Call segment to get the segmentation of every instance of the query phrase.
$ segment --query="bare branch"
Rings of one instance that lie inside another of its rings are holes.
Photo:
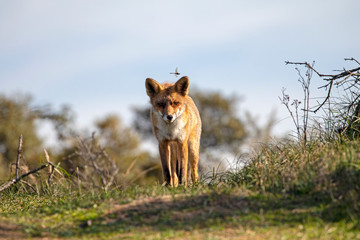
[[[307,74],[313,72],[322,80],[327,82],[318,89],[325,88],[326,96],[313,107],[309,108],[308,102],[307,105],[308,109],[313,109],[309,112],[317,113],[321,108],[327,115],[328,119],[324,120],[325,127],[329,132],[330,136],[337,136],[338,133],[351,135],[351,137],[360,137],[360,96],[359,92],[360,88],[360,67],[358,66],[348,70],[349,69],[344,68],[340,70],[335,70],[335,74],[323,74],[316,70],[313,65],[311,65],[307,62],[292,62],[286,61],[285,64],[302,65],[307,69]],[[344,61],[353,61],[356,65],[360,65],[359,61],[353,58],[345,58]],[[334,85],[339,91],[334,92]],[[336,97],[337,94],[341,94],[343,97]],[[301,77],[300,82],[304,82],[304,78]],[[328,107],[324,107],[326,103],[328,103]],[[298,67],[294,68],[299,72]]]
[[[43,165],[22,175],[20,177],[12,179],[12,180],[0,186],[0,192],[10,187],[18,182],[24,178],[41,170],[49,166],[50,165],[54,165],[51,163],[47,163]]]
[[[299,101],[295,99],[291,105],[295,105],[296,113],[296,118],[290,108],[289,104],[290,100],[290,96],[285,93],[286,89],[284,88],[283,87],[282,92],[283,95],[282,100],[279,96],[279,100],[280,100],[282,104],[284,104],[288,111],[292,119],[295,126],[296,126],[298,137],[300,140],[300,128],[298,116],[298,107],[300,103]]]
[[[360,62],[356,60],[356,59],[352,57],[353,58],[344,58],[345,61],[354,61],[360,65]]]
[[[17,179],[19,176],[19,164],[21,156],[23,141],[23,137],[21,133],[19,140],[18,151],[16,163],[15,178]]]
[[[304,62],[293,62],[285,61],[286,66],[287,65],[291,64],[289,65],[304,65],[308,68],[312,70],[320,77],[332,77],[335,75],[322,74],[320,73],[309,64],[310,63]]]
[[[24,184],[30,188],[35,192],[36,192],[36,190],[33,185],[32,185],[28,182],[24,180],[20,180],[20,182]]]
[[[79,137],[77,139],[77,148],[75,152],[67,157],[66,160],[73,162],[74,168],[76,169],[77,177],[77,181],[79,185],[80,183],[89,185],[89,187],[98,187],[103,189],[106,191],[113,185],[119,170],[118,166],[116,164],[107,153],[104,149],[99,146],[94,135],[91,136],[93,137],[86,139]],[[72,159],[76,159],[77,161],[72,161]]]
[[[330,84],[330,86],[326,97],[324,101],[314,110],[312,112],[316,113],[319,109],[320,110],[329,99],[331,94],[331,92],[333,85],[333,81],[331,81]]]
[[[305,62],[291,62],[287,61],[285,62],[288,66],[288,64],[299,65],[303,65],[309,69],[310,69],[315,72],[318,76],[330,82],[319,88],[329,87],[326,98],[325,99],[316,109],[311,111],[315,113],[323,107],[325,103],[329,100],[334,82],[336,80],[344,77],[348,77],[354,75],[358,76],[358,73],[357,73],[360,69],[360,67],[349,70],[344,70],[338,74],[333,75],[327,74],[322,74],[315,69],[309,63]],[[352,58],[350,59],[345,59],[347,60],[351,60],[356,61],[358,64],[359,62]],[[337,83],[338,84],[342,83],[344,80]]]
[[[51,179],[53,175],[54,171],[55,168],[53,164],[51,164],[49,155],[46,149],[44,149],[44,152],[46,160],[50,167],[49,168],[49,174],[47,182],[48,187],[50,184]]]
[[[360,67],[349,70],[345,70],[342,72],[338,74],[333,75],[329,74],[322,74],[315,69],[309,63],[305,62],[293,62],[285,61],[286,65],[292,64],[295,65],[304,65],[308,68],[312,70],[320,77],[324,78],[324,81],[325,80],[329,81],[333,81],[337,79],[341,78],[358,71],[360,70]],[[325,78],[323,77],[327,77],[329,78]]]

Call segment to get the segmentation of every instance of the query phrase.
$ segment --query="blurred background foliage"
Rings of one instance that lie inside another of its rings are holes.
[[[240,145],[244,140],[247,135],[243,121],[238,116],[238,109],[239,97],[235,95],[231,96],[226,96],[218,92],[202,92],[198,90],[193,90],[190,94],[196,104],[200,114],[202,122],[201,147],[200,151],[203,152],[208,149],[213,148],[229,151],[238,151]],[[142,137],[146,138],[155,139],[152,130],[152,126],[150,116],[150,103],[149,106],[143,107],[137,107],[133,109],[134,114],[133,127]]]
[[[22,134],[27,139],[24,148],[27,152],[25,160],[30,163],[36,159],[36,156],[40,153],[39,150],[42,144],[42,142],[37,135],[35,127],[35,122],[38,117],[35,111],[32,111],[30,105],[32,97],[23,95],[24,96],[8,97],[2,95],[0,98],[0,153],[1,173],[4,174],[9,171],[9,164],[15,161],[17,156],[18,142],[19,136]]]
[[[8,176],[10,164],[16,160],[19,140],[19,136],[22,134],[24,138],[23,151],[27,152],[23,156],[23,163],[31,166],[39,164],[39,157],[42,153],[43,146],[44,142],[39,135],[38,130],[38,126],[41,127],[41,124],[45,122],[50,122],[53,126],[55,130],[57,138],[60,141],[65,139],[65,135],[68,135],[70,130],[70,125],[73,121],[73,115],[71,109],[65,105],[58,111],[53,111],[49,105],[43,106],[34,106],[32,97],[30,95],[22,94],[17,94],[13,96],[0,95],[0,176]]]
[[[55,145],[48,148],[53,162],[58,163],[70,175],[83,177],[82,181],[91,181],[84,174],[80,174],[79,171],[87,172],[93,178],[94,186],[100,185],[98,179],[110,179],[116,168],[117,175],[112,180],[117,186],[135,183],[140,184],[149,184],[162,181],[162,174],[157,149],[157,142],[152,132],[152,126],[150,118],[150,105],[133,108],[133,121],[130,127],[125,125],[119,116],[112,114],[97,119],[92,130],[88,129],[79,130],[74,123],[75,115],[69,106],[64,106],[55,111],[50,105],[38,106],[34,105],[31,96],[22,94],[11,96],[0,95],[0,179],[5,182],[10,176],[10,170],[17,157],[18,141],[20,134],[23,134],[24,143],[22,164],[32,167],[39,165],[44,159],[42,151],[46,141],[40,138],[39,131],[45,124],[51,124],[56,136]],[[248,137],[255,136],[244,129],[255,129],[260,130],[254,119],[248,116],[245,120],[239,117],[239,96],[233,95],[227,96],[219,92],[208,92],[195,89],[190,94],[198,107],[202,120],[201,156],[200,165],[215,167],[223,163],[223,167],[228,166],[226,161],[233,160],[239,154]],[[205,171],[210,171],[211,167],[199,167]],[[270,133],[271,129],[269,124],[265,130]],[[98,161],[98,165],[94,167],[94,159]],[[224,159],[225,154],[233,159]],[[93,171],[86,169],[93,167]],[[85,159],[89,158],[87,164]]]

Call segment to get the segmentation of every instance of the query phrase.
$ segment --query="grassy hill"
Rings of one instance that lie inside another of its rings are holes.
[[[86,191],[68,181],[54,182],[49,188],[45,184],[39,189],[28,189],[24,183],[20,183],[0,193],[0,238],[11,238],[30,237],[34,238],[109,239],[283,239],[360,239],[360,141],[344,141],[327,143],[311,142],[304,146],[288,143],[265,147],[253,156],[246,166],[238,171],[218,173],[196,186],[172,189],[158,185],[117,188],[107,191]]]

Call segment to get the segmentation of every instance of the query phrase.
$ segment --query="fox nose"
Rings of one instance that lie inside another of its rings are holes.
[[[173,116],[169,115],[167,115],[167,118],[170,122],[173,118]]]

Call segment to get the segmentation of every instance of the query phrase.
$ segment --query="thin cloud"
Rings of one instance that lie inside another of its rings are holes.
[[[360,2],[356,0],[334,1],[246,1],[127,1],[45,1],[1,1],[0,6],[0,63],[0,81],[3,91],[24,90],[41,97],[45,96],[50,101],[65,101],[77,97],[76,89],[83,87],[92,88],[97,84],[84,86],[88,79],[95,81],[101,81],[113,86],[120,81],[141,81],[149,71],[144,69],[152,68],[151,73],[167,74],[180,63],[180,69],[191,73],[193,78],[199,85],[219,89],[218,79],[221,79],[221,90],[228,91],[238,88],[240,94],[248,94],[244,97],[254,104],[251,108],[260,110],[269,109],[249,93],[257,92],[255,88],[260,84],[248,84],[255,81],[262,82],[266,74],[266,84],[271,83],[277,89],[284,61],[293,59],[306,60],[303,56],[330,58],[339,57],[348,57],[347,52],[359,53],[360,33],[355,30],[360,19],[357,10],[360,6]],[[68,89],[66,96],[61,99],[51,99],[64,94],[51,94],[52,89]],[[124,94],[118,96],[118,101],[128,97],[134,85],[130,85]],[[93,102],[94,96],[82,93],[81,97]],[[108,73],[108,69],[119,69],[118,76]],[[259,64],[268,66],[260,72]],[[273,103],[277,101],[277,93],[274,93]],[[85,112],[78,115],[89,116]]]

